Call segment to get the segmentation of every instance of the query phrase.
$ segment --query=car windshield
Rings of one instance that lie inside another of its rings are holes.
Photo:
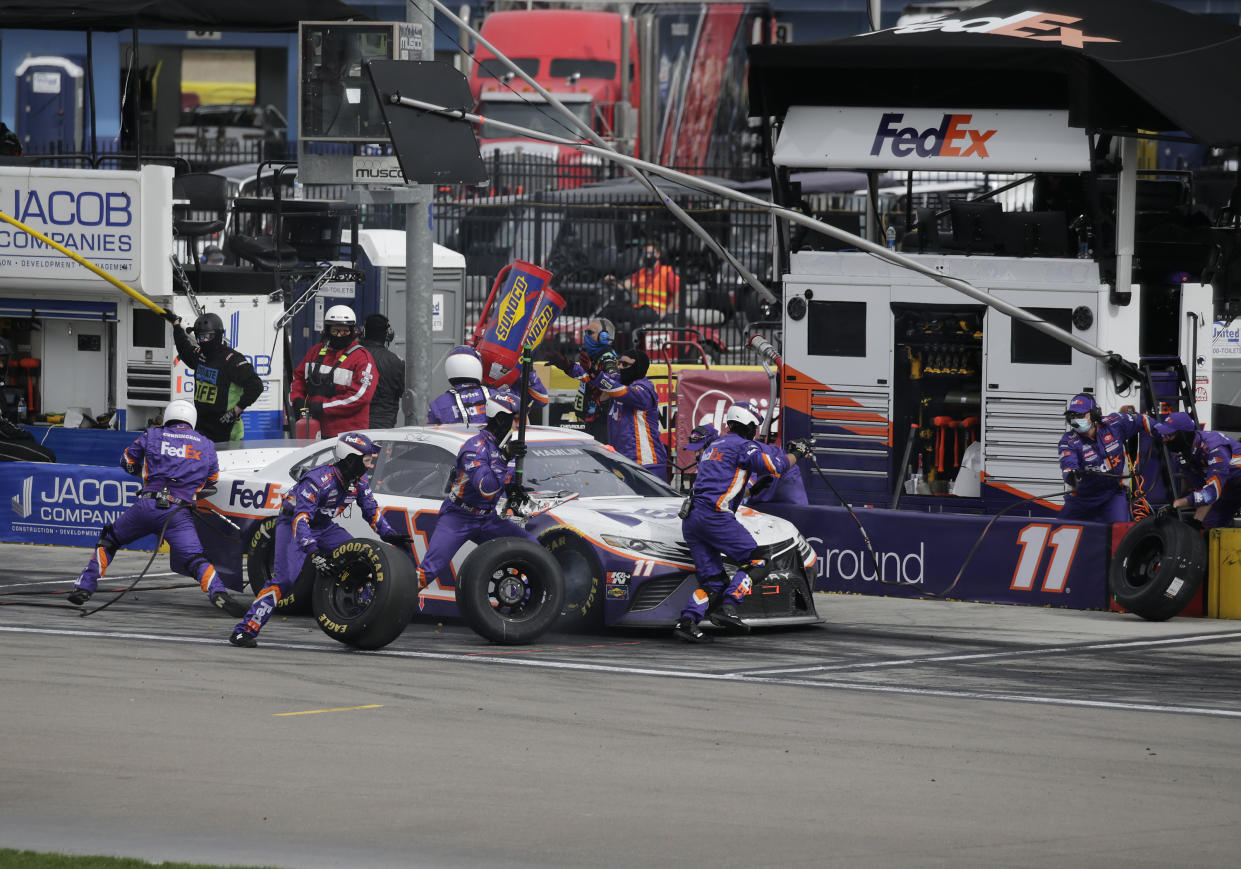
[[[678,494],[662,481],[630,462],[602,448],[585,445],[568,444],[564,445],[530,445],[524,467],[524,481],[529,488],[553,491],[565,490],[575,492],[584,497],[611,496],[673,497]]]

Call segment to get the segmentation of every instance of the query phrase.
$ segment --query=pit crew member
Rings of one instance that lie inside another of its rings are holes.
[[[659,414],[659,401],[655,386],[646,376],[649,366],[649,358],[642,350],[624,352],[618,360],[616,369],[603,369],[591,381],[591,385],[609,398],[608,425],[608,443],[620,453],[631,459],[658,478],[667,480],[667,451],[661,437]]]
[[[525,453],[525,443],[510,441],[513,421],[519,410],[517,397],[511,390],[503,389],[490,393],[486,404],[487,422],[479,433],[465,442],[458,453],[448,495],[442,504],[426,553],[419,566],[419,585],[422,590],[443,571],[449,569],[453,557],[466,541],[481,542],[499,537],[518,537],[535,540],[525,529],[499,516],[496,511],[498,498],[514,482],[514,472],[509,463]]]
[[[475,348],[467,345],[462,345],[451,349],[445,360],[445,370],[451,388],[431,402],[428,408],[427,419],[428,424],[454,424],[483,425],[486,421],[486,403],[488,396],[497,390],[508,387],[485,384],[481,356]],[[546,406],[549,400],[548,392],[538,375],[532,371],[527,392],[533,405]]]
[[[1064,414],[1069,430],[1059,440],[1059,463],[1062,477],[1070,489],[1059,515],[1060,520],[1114,522],[1129,521],[1130,513],[1123,479],[1126,460],[1124,442],[1137,433],[1150,431],[1148,418],[1135,413],[1121,412],[1104,416],[1095,399],[1087,394],[1078,394],[1066,403]]]
[[[284,595],[291,589],[307,557],[321,574],[331,576],[332,570],[328,555],[339,546],[354,538],[334,522],[334,517],[356,502],[364,517],[383,541],[399,546],[410,544],[410,535],[396,533],[380,514],[369,484],[368,471],[373,468],[380,449],[368,436],[350,431],[339,437],[334,449],[335,462],[309,470],[284,496],[276,526],[272,583],[260,591],[240,622],[234,626],[229,642],[235,646],[252,647],[257,645],[257,636]]]
[[[1188,472],[1195,488],[1186,495],[1175,499],[1171,506],[1175,508],[1195,507],[1193,518],[1205,528],[1228,527],[1241,505],[1241,444],[1220,433],[1208,430],[1199,430],[1189,414],[1177,411],[1153,426],[1155,431],[1178,457]]]
[[[754,538],[734,516],[749,472],[769,474],[778,477],[809,451],[809,442],[797,441],[790,444],[789,452],[772,456],[752,440],[761,422],[760,414],[749,403],[738,403],[731,406],[723,419],[728,431],[711,442],[699,459],[696,480],[686,509],[682,510],[682,531],[700,582],[673,628],[673,636],[688,642],[709,642],[711,638],[698,627],[705,615],[717,626],[739,631],[748,631],[748,627],[738,614],[737,608],[750,592],[752,582],[765,576],[770,569],[765,559],[759,556]],[[742,566],[730,579],[724,569],[721,553]]]
[[[72,604],[81,605],[90,599],[118,548],[151,534],[162,535],[169,545],[173,570],[195,577],[213,604],[234,617],[246,611],[244,604],[232,598],[212,565],[205,556],[190,513],[201,490],[216,483],[219,471],[215,447],[206,435],[194,430],[196,415],[195,406],[185,399],[174,399],[163,411],[164,426],[150,428],[125,449],[120,460],[121,467],[128,473],[142,477],[143,483],[136,500],[113,524],[104,525],[94,552],[67,599]]]

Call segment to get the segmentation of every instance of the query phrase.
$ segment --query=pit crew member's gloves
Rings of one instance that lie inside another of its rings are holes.
[[[1068,471],[1065,475],[1065,483],[1071,488],[1075,489],[1081,481],[1083,475],[1080,470],[1075,469]]]
[[[500,452],[503,458],[507,461],[511,461],[516,458],[527,455],[527,446],[524,442],[516,441],[511,441],[500,447]]]
[[[407,546],[411,544],[413,540],[411,535],[399,533],[390,533],[381,536],[381,540],[392,545],[399,546]]]
[[[1174,518],[1177,516],[1177,510],[1169,504],[1164,504],[1155,509],[1152,514],[1153,518],[1157,519]]]
[[[306,399],[301,398],[291,400],[290,405],[293,412],[299,416],[305,416],[307,405]]]
[[[308,401],[307,408],[311,417],[321,421],[324,417],[323,399],[316,400],[312,400]]]
[[[770,487],[774,480],[772,476],[768,475],[764,475],[754,482],[750,487],[748,493],[748,498],[754,498]]]
[[[230,409],[220,416],[219,422],[224,425],[230,425],[236,422],[240,418],[241,414],[234,409]]]
[[[554,367],[560,370],[570,377],[573,377],[573,363],[562,353],[557,351],[549,350],[544,353],[545,360]]]
[[[216,486],[208,485],[199,490],[196,495],[196,499],[207,499],[215,495],[218,490]]]
[[[181,318],[171,311],[166,310],[160,315],[167,321],[175,327],[181,325]]]
[[[808,438],[800,438],[789,442],[786,446],[786,451],[799,459],[805,458],[811,455],[813,447],[813,442]]]
[[[320,576],[329,577],[335,577],[335,572],[329,560],[320,552],[314,552],[308,557]]]
[[[138,475],[139,469],[136,464],[128,460],[128,458],[123,454],[120,460],[120,467],[127,473],[131,475]]]

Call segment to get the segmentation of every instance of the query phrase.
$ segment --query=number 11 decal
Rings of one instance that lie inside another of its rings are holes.
[[[1052,552],[1040,589],[1045,592],[1060,593],[1064,591],[1068,576],[1083,529],[1079,526],[1059,526],[1053,531],[1053,525],[1038,523],[1025,526],[1016,537],[1022,549],[1009,589],[1029,591],[1033,589],[1043,558],[1044,551],[1050,546]]]

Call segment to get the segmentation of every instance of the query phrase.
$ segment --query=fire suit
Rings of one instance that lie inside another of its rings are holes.
[[[312,347],[295,370],[289,400],[295,409],[305,404],[313,416],[321,421],[322,436],[326,438],[350,431],[368,429],[370,419],[370,404],[376,388],[377,377],[373,357],[357,341],[338,351],[323,342]]]
[[[751,506],[776,503],[799,504],[804,505],[809,503],[800,465],[794,464],[777,478],[765,473],[752,476],[744,503]],[[785,455],[783,448],[775,444],[760,444],[761,449],[770,456],[775,457]]]
[[[609,398],[608,423],[608,444],[662,480],[667,478],[667,451],[660,434],[659,399],[654,385],[648,378],[640,378],[628,384],[623,383],[620,374],[606,369],[600,371],[592,380],[590,385]]]
[[[690,514],[682,521],[682,530],[698,575],[699,585],[681,614],[696,623],[702,620],[711,604],[717,601],[739,604],[750,593],[752,580],[766,574],[768,568],[764,559],[757,557],[754,538],[736,518],[735,513],[749,473],[766,474],[778,478],[789,468],[787,456],[782,452],[769,454],[761,444],[730,432],[711,442],[698,461]],[[720,553],[742,566],[730,579],[726,574]]]
[[[1194,508],[1211,505],[1202,522],[1204,528],[1227,527],[1241,506],[1241,444],[1218,432],[1203,430],[1195,440],[1195,445],[1187,460],[1182,459],[1194,489],[1186,497]]]
[[[1058,517],[1063,520],[1117,522],[1129,521],[1129,510],[1122,478],[1125,465],[1124,441],[1140,432],[1150,433],[1149,419],[1139,414],[1115,413],[1105,417],[1096,424],[1094,438],[1072,430],[1065,433],[1059,441],[1059,462],[1062,475],[1067,481],[1071,472],[1094,472],[1082,475],[1074,491],[1068,495]]]
[[[219,470],[215,448],[207,436],[179,421],[168,426],[148,429],[123,452],[121,465],[127,472],[143,477],[143,484],[136,501],[113,524],[104,526],[94,553],[75,586],[93,593],[118,548],[150,534],[163,534],[170,548],[173,570],[194,576],[206,594],[227,591],[213,566],[206,558],[189,511],[200,489],[217,481]]]
[[[349,483],[344,480],[335,465],[323,465],[308,472],[284,496],[276,526],[272,583],[259,592],[246,614],[234,630],[256,635],[270,617],[276,605],[293,586],[306,558],[314,552],[328,553],[354,537],[332,520],[356,501],[366,520],[380,537],[394,533],[380,513],[366,474]]]
[[[458,454],[448,496],[442,504],[426,553],[420,565],[420,584],[424,586],[451,566],[452,559],[467,540],[478,543],[499,537],[518,537],[534,541],[534,537],[523,528],[499,516],[496,512],[497,501],[507,486],[513,481],[514,471],[501,453],[497,441],[491,432],[485,429],[464,443]]]
[[[448,391],[432,400],[428,406],[427,421],[431,425],[450,424],[486,425],[485,411],[487,394],[499,388],[494,386],[483,386],[475,382],[461,387],[451,387]],[[532,372],[527,390],[531,401],[530,407],[532,411],[537,406],[545,406],[549,400],[547,389],[536,373]]]

